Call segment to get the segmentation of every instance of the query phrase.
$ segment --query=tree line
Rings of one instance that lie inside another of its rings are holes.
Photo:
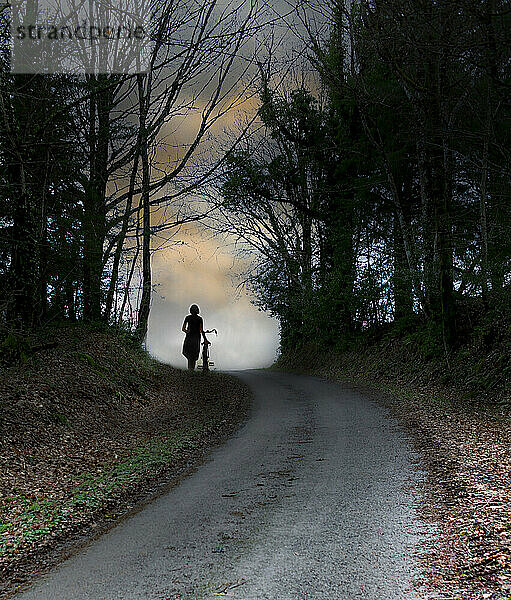
[[[316,75],[312,85],[274,85],[274,74],[262,67],[259,116],[263,129],[230,157],[219,188],[224,201],[221,216],[227,230],[236,235],[240,249],[257,252],[258,262],[247,276],[259,304],[280,319],[282,352],[312,340],[331,346],[352,340],[365,331],[391,326],[400,331],[424,331],[435,343],[435,351],[449,354],[473,326],[476,315],[507,310],[510,300],[511,248],[510,159],[511,11],[507,2],[497,0],[448,2],[396,0],[362,0],[355,2],[340,1],[300,12],[301,29]],[[317,23],[328,24],[328,35],[322,35]]]
[[[217,227],[235,236],[240,250],[249,253],[252,266],[247,276],[257,303],[279,319],[283,352],[310,339],[330,345],[344,343],[367,331],[390,325],[407,331],[423,327],[447,353],[458,344],[478,313],[503,311],[509,304],[511,226],[510,191],[510,9],[504,0],[464,0],[439,3],[433,0],[369,0],[296,3],[291,24],[308,57],[309,84],[298,83],[302,69],[295,67],[296,81],[276,76],[271,59],[258,65],[259,129],[244,129],[234,141],[214,154],[211,143],[201,152],[216,123],[248,97],[254,64],[247,51],[261,25],[259,9],[250,2],[225,6],[206,0],[202,2],[161,3],[155,19],[148,72],[136,74],[32,75],[10,73],[8,48],[0,47],[0,321],[1,332],[24,331],[57,319],[98,321],[127,326],[140,342],[146,335],[152,289],[151,256],[157,236],[190,221],[213,217],[211,203],[204,212],[188,199],[200,189],[213,198]],[[175,139],[174,130],[184,117],[194,124],[188,139]]]
[[[9,46],[0,45],[0,328],[3,334],[14,332],[26,333],[44,323],[81,320],[121,325],[133,331],[138,342],[146,336],[152,288],[151,255],[154,238],[202,216],[202,211],[188,205],[187,196],[210,178],[222,156],[209,150],[205,161],[201,151],[216,123],[240,101],[247,78],[248,66],[238,60],[257,27],[257,6],[251,2],[186,1],[182,2],[156,2],[151,23],[151,43],[146,72],[127,74],[118,73],[46,74],[11,73]],[[2,38],[8,40],[9,15],[2,10]],[[178,127],[186,120],[186,136]],[[34,49],[32,59],[44,62]]]

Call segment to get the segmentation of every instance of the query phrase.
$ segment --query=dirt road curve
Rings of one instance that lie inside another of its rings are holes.
[[[419,521],[413,506],[420,493],[413,485],[422,475],[414,469],[415,455],[385,410],[356,393],[319,379],[267,371],[247,371],[237,374],[254,389],[255,401],[250,420],[223,446],[215,450],[208,461],[187,479],[39,580],[32,587],[14,597],[18,600],[153,600],[234,598],[240,600],[407,600],[423,596],[414,582],[417,570],[413,555],[419,540],[434,534],[432,528]]]

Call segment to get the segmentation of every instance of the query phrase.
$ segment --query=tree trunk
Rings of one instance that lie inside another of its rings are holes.
[[[68,319],[72,322],[76,321],[75,291],[74,289],[72,279],[68,278],[65,283],[65,291],[66,299],[67,313]]]
[[[330,332],[333,341],[340,335],[347,334],[352,331],[353,319],[353,288],[355,277],[353,238],[353,198],[343,198],[337,208],[337,214],[331,214],[330,218],[331,226],[330,230],[332,251],[332,262],[329,281],[328,299],[335,323],[334,329]]]
[[[103,316],[104,321],[108,322],[110,319],[119,272],[119,267],[124,243],[129,226],[135,183],[139,160],[139,153],[137,149],[130,178],[130,182],[129,193],[125,209],[124,216],[115,251],[113,261],[110,281],[105,303],[105,308]],[[141,144],[139,139],[138,145]]]
[[[135,236],[136,238],[136,250],[133,259],[132,259],[128,275],[126,281],[123,299],[119,313],[117,319],[118,324],[123,324],[123,318],[126,306],[129,301],[129,297],[132,279],[138,259],[140,251],[140,205],[137,215],[137,224]]]
[[[423,199],[425,207],[423,226],[426,236],[425,272],[431,258],[430,251],[432,245],[433,253],[433,268],[426,281],[431,306],[432,318],[440,324],[445,349],[449,348],[453,342],[455,311],[452,273],[453,267],[453,256],[450,209],[452,192],[451,179],[451,156],[447,146],[446,132],[443,125],[441,108],[442,98],[437,83],[440,76],[433,67],[429,91],[424,100],[424,164],[421,173],[422,177],[421,186],[424,195]],[[433,228],[429,232],[429,227],[432,222]],[[432,234],[433,239],[427,239]]]
[[[407,258],[403,241],[402,233],[398,218],[394,215],[393,226],[393,282],[394,304],[394,321],[411,316],[413,313],[413,290]]]
[[[148,151],[147,130],[146,125],[148,100],[147,96],[144,92],[144,76],[138,75],[138,81],[140,104],[140,154],[142,165],[142,170],[141,203],[143,211],[142,242],[142,295],[139,308],[137,325],[135,333],[136,338],[141,344],[145,339],[147,332],[150,309],[152,288],[150,242],[151,242],[150,205],[150,192],[149,194],[150,176]],[[146,89],[150,90],[149,84]]]
[[[110,114],[112,102],[112,91],[106,86],[108,82],[104,74],[89,78],[94,92],[90,100],[89,111],[89,150],[90,174],[84,198],[83,225],[84,248],[83,255],[83,315],[86,320],[97,321],[101,319],[102,292],[101,288],[103,268],[103,249],[106,232],[106,204],[105,200],[108,175],[108,146],[110,138]]]
[[[17,328],[29,329],[34,325],[38,294],[39,248],[37,231],[36,210],[33,200],[28,192],[24,165],[20,163],[13,166],[18,183],[16,186],[18,193],[13,223],[13,238],[11,270],[11,282],[13,297],[11,319]]]
[[[34,325],[40,310],[39,270],[40,266],[40,241],[41,229],[38,225],[41,219],[41,200],[40,189],[33,183],[33,171],[30,167],[33,156],[33,143],[31,121],[38,104],[38,86],[41,76],[19,74],[13,76],[12,87],[2,99],[5,133],[7,141],[6,150],[7,155],[6,168],[7,183],[10,189],[7,193],[14,205],[9,271],[10,287],[10,299],[7,309],[7,317],[18,329],[29,329]],[[33,2],[26,9],[33,8]]]

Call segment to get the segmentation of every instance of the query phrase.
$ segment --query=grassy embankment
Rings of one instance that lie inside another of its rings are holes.
[[[330,353],[313,346],[297,349],[294,354],[281,357],[276,367],[321,376],[361,388],[388,407],[408,431],[422,457],[429,475],[423,512],[425,517],[438,522],[442,534],[438,546],[423,558],[426,575],[441,597],[456,600],[480,599],[511,600],[511,321],[498,314],[485,316],[465,334],[456,350],[446,357],[438,336],[426,328],[389,327],[366,335],[343,349]]]
[[[29,343],[10,340],[2,355],[12,362],[3,366],[0,379],[0,569],[1,591],[54,561],[70,541],[90,535],[117,519],[133,506],[154,494],[162,482],[169,482],[199,463],[209,448],[231,432],[247,413],[249,391],[236,379],[217,373],[188,373],[158,362],[133,345],[129,338],[104,329],[79,326],[65,326],[41,332]],[[30,347],[57,341],[56,347],[31,353]],[[13,354],[20,359],[12,363]]]

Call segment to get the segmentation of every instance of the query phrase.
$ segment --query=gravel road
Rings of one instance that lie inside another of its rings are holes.
[[[360,394],[320,379],[269,371],[244,371],[236,374],[252,388],[255,398],[250,419],[226,444],[213,451],[207,462],[180,484],[95,541],[14,597],[18,600],[153,600],[234,598],[240,600],[405,600],[427,596],[415,582],[418,572],[414,556],[418,543],[435,535],[432,526],[420,521],[414,508],[421,495],[416,485],[423,476],[406,438],[384,409]]]

